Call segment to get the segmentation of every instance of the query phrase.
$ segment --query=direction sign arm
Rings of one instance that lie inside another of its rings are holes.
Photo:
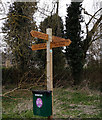
[[[31,32],[30,32],[32,36],[40,39],[48,40],[48,34],[47,34],[40,32],[32,30]]]

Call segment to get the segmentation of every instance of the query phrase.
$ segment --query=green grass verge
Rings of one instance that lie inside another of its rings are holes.
[[[100,97],[99,93],[92,91],[94,92],[84,92],[80,90],[75,90],[71,88],[66,89],[62,88],[55,88],[54,91],[54,117],[57,118],[92,118],[102,118],[100,111],[101,111],[100,98]],[[3,118],[42,118],[44,117],[34,116],[33,111],[33,98],[32,93],[31,91],[23,90],[16,90],[16,91],[10,94],[8,94],[8,96],[3,97],[3,104],[2,102],[3,110]],[[7,89],[2,92],[4,92],[9,90]]]

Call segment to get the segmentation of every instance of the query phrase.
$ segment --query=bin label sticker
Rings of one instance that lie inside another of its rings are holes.
[[[38,96],[42,97],[44,95],[40,94],[35,94],[35,96]]]
[[[36,103],[37,107],[41,108],[43,104],[42,99],[41,98],[37,98]]]

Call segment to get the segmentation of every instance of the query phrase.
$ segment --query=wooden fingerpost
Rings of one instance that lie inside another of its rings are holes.
[[[47,30],[46,28],[46,32],[48,35],[47,48],[47,90],[48,90],[52,91],[52,115],[53,115],[53,73],[52,70],[53,72],[52,68],[52,64],[53,66],[52,61],[52,49],[50,48],[50,44],[52,41],[52,30],[53,29],[49,28]],[[54,118],[52,117],[54,116],[49,116],[48,119],[51,120]]]

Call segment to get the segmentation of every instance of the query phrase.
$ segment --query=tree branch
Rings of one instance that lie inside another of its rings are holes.
[[[89,46],[95,41],[101,38],[100,37],[99,35],[98,37],[93,39],[93,40],[90,41]]]
[[[93,18],[97,20],[98,20],[95,16],[98,12],[102,10],[102,8],[101,8],[94,13],[94,15],[89,14],[85,9],[81,7],[84,11],[84,14],[91,16],[90,20],[89,21],[86,25],[88,26],[92,20]]]
[[[99,10],[94,13],[94,15],[92,15],[92,16],[88,23],[86,24],[89,25],[92,19],[95,18],[96,20],[95,16],[101,9],[102,11],[102,8],[99,9]]]
[[[32,21],[33,21],[33,19],[29,17],[22,15],[15,15],[13,14],[11,15],[15,17],[17,16],[26,18]],[[0,19],[1,20],[3,20],[11,17],[12,16],[10,16],[5,17]]]
[[[3,17],[5,18],[1,18],[0,20],[3,20],[9,18],[7,17]]]
[[[100,17],[96,22],[93,27],[89,32],[88,36],[91,37],[92,37],[92,36],[95,32],[96,31],[98,26],[102,19],[102,14]]]
[[[85,54],[86,52],[92,43],[93,42],[92,39],[93,34],[94,35],[98,28],[98,26],[102,19],[102,14],[100,17],[96,22],[93,27],[88,33],[86,37],[86,39],[84,39],[83,44],[83,48]],[[96,40],[97,40],[97,39],[96,38]]]
[[[38,9],[38,13],[39,12],[44,15],[48,17],[49,16]]]
[[[98,18],[95,18],[95,16],[88,13],[86,10],[84,10],[86,9],[81,7],[84,12],[84,14],[88,15],[96,19]]]

